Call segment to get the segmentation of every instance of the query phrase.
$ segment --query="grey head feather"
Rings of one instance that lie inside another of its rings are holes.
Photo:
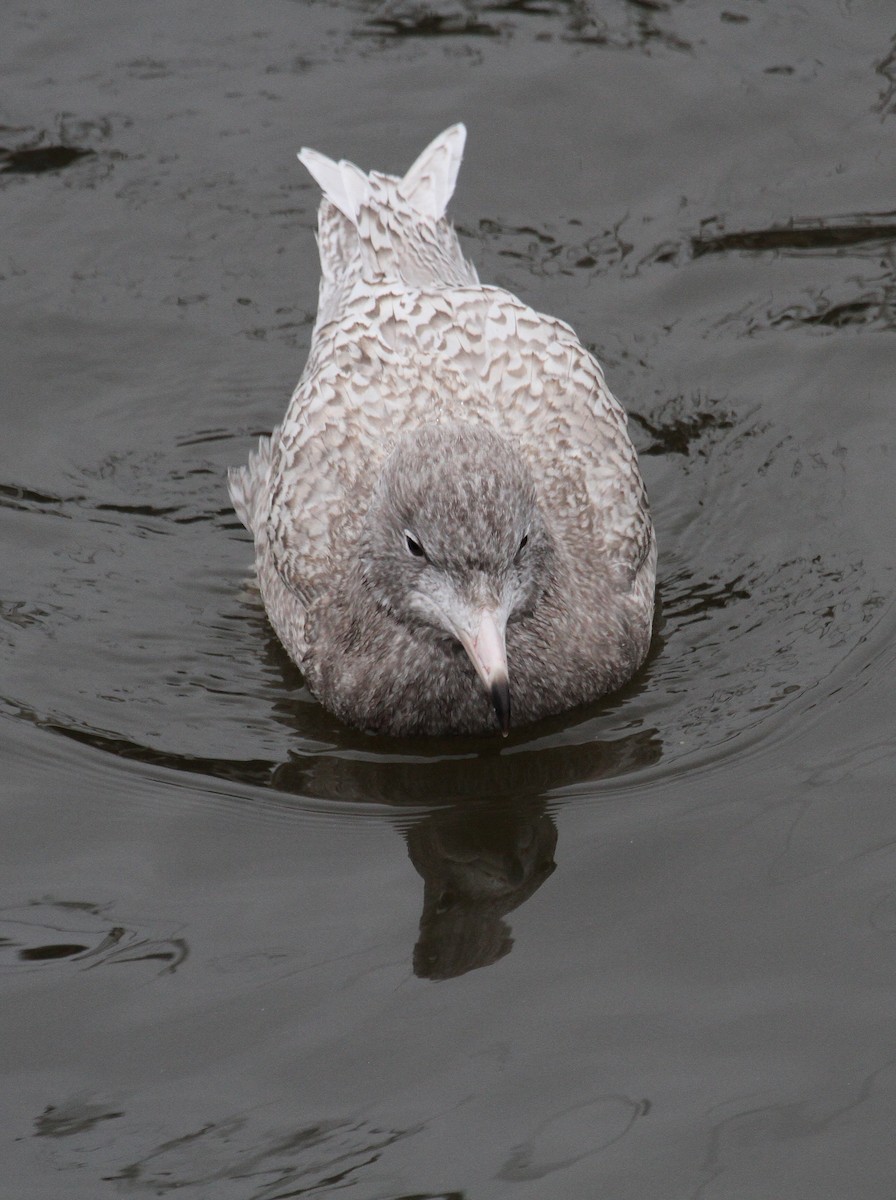
[[[445,594],[448,587],[471,604],[498,605],[506,600],[510,620],[518,610],[532,609],[550,551],[550,542],[529,467],[514,446],[484,423],[443,422],[426,424],[404,435],[388,458],[378,480],[364,526],[360,550],[365,577],[377,602],[407,620],[426,620],[420,594]],[[408,546],[409,537],[420,553]]]

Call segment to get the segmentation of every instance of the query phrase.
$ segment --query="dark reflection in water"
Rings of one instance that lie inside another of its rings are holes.
[[[389,753],[387,748],[342,737],[339,752],[299,756],[275,769],[271,782],[277,790],[320,799],[412,807],[504,799],[520,802],[577,784],[614,777],[657,762],[662,752],[657,730],[644,730],[616,740],[554,745],[526,744],[533,731],[517,733],[520,749],[484,745],[484,739],[416,746],[403,743],[403,752]],[[367,753],[356,758],[347,745]]]
[[[294,704],[278,704],[279,720],[323,742],[338,736],[339,752],[298,755],[275,770],[271,782],[280,791],[355,802],[361,800],[396,807],[437,806],[405,830],[409,858],[424,881],[423,906],[413,960],[415,975],[441,981],[493,964],[510,952],[514,940],[503,918],[530,898],[555,869],[556,826],[547,811],[546,796],[575,784],[622,775],[660,760],[663,745],[656,729],[645,729],[611,740],[587,740],[580,744],[552,743],[549,739],[569,722],[569,714],[510,734],[509,744],[496,738],[402,740],[373,739],[346,729],[318,705],[303,705],[300,717]],[[267,660],[282,671],[286,688],[300,686],[301,676],[277,642],[268,637]]]
[[[681,626],[708,619],[709,615],[715,611],[725,609],[734,602],[750,600],[751,592],[743,586],[744,576],[739,576],[727,581],[713,575],[705,580],[694,580],[690,572],[682,571],[668,579],[663,613]]]
[[[94,154],[92,150],[71,146],[52,145],[15,149],[0,147],[0,173],[36,174],[61,170],[82,158]]]
[[[671,6],[661,0],[629,0],[614,12],[608,7],[600,13],[585,0],[394,0],[360,5],[371,14],[354,32],[354,36],[378,36],[383,39],[418,39],[440,37],[517,37],[529,32],[537,37],[560,28],[563,40],[586,45],[647,49],[653,42],[678,51],[691,49],[689,43],[662,24],[660,19]]]
[[[429,10],[402,11],[397,8],[395,12],[386,10],[381,15],[366,22],[367,29],[357,31],[356,36],[371,35],[386,36],[399,39],[408,38],[457,36],[472,37],[500,37],[501,30],[495,26],[478,19],[474,15],[456,10],[441,12]]]
[[[522,804],[506,803],[436,811],[411,827],[406,834],[409,856],[425,883],[419,938],[412,957],[415,975],[434,980],[451,978],[494,963],[509,952],[514,940],[502,918],[527,900],[555,870],[556,826],[542,803],[533,800]]]
[[[653,437],[654,441],[639,451],[641,455],[689,454],[693,445],[708,431],[732,429],[735,423],[733,414],[717,413],[710,411],[698,411],[687,416],[677,417],[664,421],[652,420],[632,410],[629,417]]]
[[[114,1110],[78,1097],[57,1105],[48,1105],[34,1121],[34,1137],[60,1138],[86,1133],[105,1121],[119,1119],[124,1116],[124,1111]]]
[[[21,485],[8,483],[0,483],[0,505],[17,511],[29,512],[34,510],[57,515],[57,509],[64,504],[73,502],[59,496],[49,495]]]
[[[896,326],[896,274],[889,269],[877,277],[864,280],[854,279],[850,297],[839,302],[833,301],[823,291],[809,297],[808,303],[794,303],[769,309],[756,318],[749,319],[746,326],[751,333],[759,326],[782,329],[805,327],[823,329],[878,329],[893,330]],[[856,294],[855,285],[863,283],[868,285]]]
[[[890,45],[889,51],[875,66],[875,71],[885,80],[885,86],[880,95],[877,110],[882,116],[894,112],[894,98],[896,98],[896,37],[894,37]]]
[[[188,945],[182,937],[152,937],[143,931],[112,922],[105,906],[83,901],[66,901],[42,899],[21,907],[0,910],[0,969],[48,969],[50,965],[68,964],[82,970],[103,966],[143,962],[156,963],[161,974],[174,972],[188,956]]]
[[[180,1189],[197,1196],[238,1195],[267,1200],[284,1200],[288,1197],[333,1195],[336,1190],[353,1190],[367,1168],[379,1161],[388,1149],[420,1133],[421,1124],[389,1128],[366,1120],[322,1119],[292,1127],[262,1127],[264,1113],[256,1106],[218,1121],[210,1121],[164,1141],[104,1179],[130,1189],[150,1192],[158,1197]],[[450,1190],[433,1192],[428,1190],[398,1195],[387,1193],[396,1200],[464,1200],[465,1191]],[[235,1182],[241,1190],[235,1193],[229,1189]]]
[[[693,257],[737,251],[767,252],[808,251],[826,251],[878,242],[883,243],[896,239],[896,223],[891,219],[896,215],[893,211],[879,214],[857,214],[853,216],[795,219],[786,225],[758,229],[711,233],[704,232],[690,240]]]

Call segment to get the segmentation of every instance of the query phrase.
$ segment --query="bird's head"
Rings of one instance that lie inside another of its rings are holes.
[[[482,423],[447,422],[424,425],[402,436],[384,464],[364,524],[361,545],[363,575],[376,603],[402,622],[417,627],[422,636],[454,639],[462,645],[491,698],[503,734],[509,732],[511,680],[507,659],[505,635],[507,624],[533,610],[550,579],[552,547],[528,465],[512,443]]]

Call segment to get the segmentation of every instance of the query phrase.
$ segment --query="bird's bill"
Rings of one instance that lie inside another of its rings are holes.
[[[472,620],[456,630],[457,637],[463,646],[490,695],[502,734],[506,737],[509,731],[511,708],[505,637],[506,616],[503,611],[485,609],[472,615]]]

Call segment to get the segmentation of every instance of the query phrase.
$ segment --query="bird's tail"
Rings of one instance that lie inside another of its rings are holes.
[[[250,452],[247,466],[228,469],[228,490],[235,510],[243,525],[256,537],[264,527],[267,517],[265,503],[269,495],[269,488],[272,448],[272,442],[278,431],[275,429],[272,437],[261,437],[257,450]]]
[[[366,174],[347,160],[336,162],[311,149],[303,149],[297,156],[325,192],[319,211],[319,244],[323,277],[320,309],[330,309],[356,280],[401,280],[411,287],[454,286],[478,283],[475,269],[464,259],[456,236],[444,215],[453,192],[462,159],[466,130],[461,123],[447,129],[429,144],[402,178],[374,171]]]

